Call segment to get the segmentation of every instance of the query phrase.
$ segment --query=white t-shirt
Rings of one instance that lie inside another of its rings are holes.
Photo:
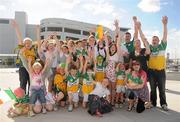
[[[117,51],[116,54],[112,55],[114,56],[109,56],[109,60],[111,61],[118,62],[119,58]]]
[[[49,57],[51,60],[51,66],[52,68],[56,68],[58,64],[58,56],[59,56],[57,48],[54,48],[56,49],[52,52],[48,52],[48,50],[45,54],[45,57]]]
[[[110,95],[110,91],[108,89],[103,87],[101,83],[97,83],[95,88],[90,94],[98,95],[100,97],[106,96]]]
[[[99,47],[99,52],[97,47],[96,45],[95,50],[95,60],[96,58],[99,54],[103,56],[104,57],[106,56],[106,52],[105,54],[106,49],[105,48],[101,49]]]

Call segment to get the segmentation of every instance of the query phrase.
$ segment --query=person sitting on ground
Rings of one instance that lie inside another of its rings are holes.
[[[99,117],[103,116],[102,115],[102,114],[107,113],[112,111],[112,107],[110,103],[110,92],[107,87],[108,87],[109,83],[108,79],[106,78],[105,78],[101,81],[103,82],[97,82],[95,87],[93,91],[90,94],[88,98],[88,103],[89,101],[88,108],[88,113],[92,115],[97,115]]]

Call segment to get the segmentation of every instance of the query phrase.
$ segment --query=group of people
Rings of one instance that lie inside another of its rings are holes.
[[[40,40],[40,26],[37,26],[36,32],[37,34],[37,45],[32,45],[33,41],[29,38],[22,39],[22,36],[18,24],[14,21],[11,22],[16,32],[18,38],[19,48],[20,49],[18,55],[21,60],[21,64],[19,68],[19,72],[20,88],[17,89],[19,93],[23,92],[22,98],[26,94],[29,98],[28,103],[20,103],[28,105],[28,115],[31,117],[39,113],[46,113],[46,111],[58,110],[60,106],[63,107],[67,105],[69,113],[75,109],[81,104],[83,108],[88,108],[88,112],[92,115],[102,116],[103,113],[107,113],[113,110],[113,108],[120,108],[124,107],[127,101],[128,105],[127,111],[131,111],[134,107],[139,114],[147,108],[156,107],[157,103],[157,97],[156,88],[158,87],[160,99],[160,104],[163,110],[168,111],[166,100],[165,89],[165,83],[166,79],[165,72],[165,52],[167,44],[167,27],[168,19],[166,16],[162,17],[163,31],[163,37],[161,41],[158,36],[152,36],[152,44],[149,44],[145,36],[142,31],[140,21],[138,21],[136,16],[133,17],[134,29],[134,33],[133,40],[131,40],[131,34],[127,31],[124,36],[124,41],[120,31],[119,21],[114,20],[115,32],[114,37],[110,36],[109,32],[105,32],[102,37],[97,40],[91,32],[89,38],[77,41],[76,42],[70,39],[66,41],[58,40],[55,32],[46,39]],[[20,108],[18,111],[14,110],[9,113],[10,117],[18,116],[20,113]],[[147,85],[148,81],[150,84],[150,92]],[[142,42],[144,48],[140,47]]]

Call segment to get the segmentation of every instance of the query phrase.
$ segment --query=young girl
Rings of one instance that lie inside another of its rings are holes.
[[[79,80],[82,70],[82,66],[83,58],[81,54],[80,59],[80,67],[79,71],[78,68],[73,64],[72,64],[69,66],[69,62],[70,63],[72,59],[71,58],[70,56],[68,57],[66,65],[66,69],[65,69],[67,76],[66,81],[67,79],[67,84],[68,100],[69,104],[68,109],[69,112],[72,112],[73,108],[73,104],[74,102],[74,107],[76,108],[78,107],[79,97],[79,91],[78,93],[79,87]],[[69,67],[71,69],[69,70],[68,70],[68,65]]]
[[[45,105],[46,101],[45,96],[45,90],[44,81],[42,81],[42,76],[45,71],[46,69],[47,71],[47,65],[49,65],[49,60],[46,60],[45,66],[43,67],[39,62],[35,62],[32,66],[31,63],[31,59],[28,60],[29,73],[31,81],[30,90],[30,109],[29,116],[33,116],[35,115],[32,109],[34,105],[37,100],[38,99],[42,105],[43,109],[42,107],[42,113],[46,113]]]
[[[87,56],[87,52],[86,49],[83,48],[82,41],[78,41],[77,43],[77,47],[76,50],[77,56],[81,55],[82,53],[83,56]]]
[[[118,22],[119,21],[115,20],[115,24],[114,24],[116,28],[116,43],[113,42],[113,43],[110,44],[112,45],[108,45],[109,43],[107,42],[109,42],[106,34],[106,37],[105,35],[106,43],[108,46],[109,46],[107,50],[108,54],[107,52],[107,62],[106,71],[106,75],[110,82],[109,85],[110,90],[111,94],[111,104],[114,105],[115,98],[116,92],[115,90],[116,86],[116,73],[115,68],[119,60],[120,55],[121,57],[120,52],[120,34],[119,30],[120,31],[119,27]]]
[[[65,78],[66,80],[65,71],[65,64],[61,63],[63,64],[61,64],[58,66],[57,66],[56,70],[56,74],[54,79],[54,83],[53,87],[54,86],[53,90],[55,93],[56,104],[58,104],[60,101],[60,105],[63,107],[65,106],[67,95],[67,84]],[[57,105],[55,108],[56,110]]]
[[[42,80],[45,75],[47,74],[49,63],[49,59],[46,59],[46,62],[44,68],[41,63],[40,63],[36,61],[32,66],[32,59],[30,58],[28,58],[28,63],[27,61],[22,54],[25,49],[23,49],[25,48],[21,49],[20,56],[24,66],[28,71],[30,76],[30,83],[31,81],[30,88],[30,98],[29,105],[30,103],[29,108],[30,106],[29,116],[33,116],[35,115],[32,109],[36,101],[39,100],[43,107],[42,112],[45,113],[46,113],[45,104],[46,103],[45,96],[45,85],[43,80]]]
[[[88,97],[90,93],[91,93],[94,88],[94,75],[93,66],[87,61],[90,61],[89,57],[87,57],[84,65],[83,74],[83,82],[82,89],[83,95],[84,99],[83,97],[83,102],[82,106],[85,108],[86,108],[88,100]]]
[[[125,66],[121,63],[120,62],[117,66],[116,71],[116,78],[117,76],[116,85],[116,102],[115,107],[117,108],[120,107],[121,109],[124,101],[125,86]],[[119,102],[119,97],[120,99],[120,105]]]

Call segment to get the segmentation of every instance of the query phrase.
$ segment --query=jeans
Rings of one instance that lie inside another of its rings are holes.
[[[29,96],[29,90],[30,82],[29,75],[26,69],[24,68],[26,67],[20,67],[19,70],[19,74],[20,86],[25,92],[26,94],[27,90],[26,92],[26,87],[28,84],[28,93],[27,93]]]
[[[36,101],[39,100],[41,104],[45,104],[46,102],[45,96],[45,92],[44,88],[39,88],[41,89],[31,89],[30,101],[28,102],[31,104],[35,104]]]
[[[158,86],[159,93],[160,103],[161,107],[163,105],[167,105],[166,100],[165,87],[166,79],[166,75],[165,70],[155,70],[149,69],[149,80],[151,89],[150,96],[151,101],[153,106],[156,106],[157,105],[156,101],[157,103],[157,94],[156,89]]]

